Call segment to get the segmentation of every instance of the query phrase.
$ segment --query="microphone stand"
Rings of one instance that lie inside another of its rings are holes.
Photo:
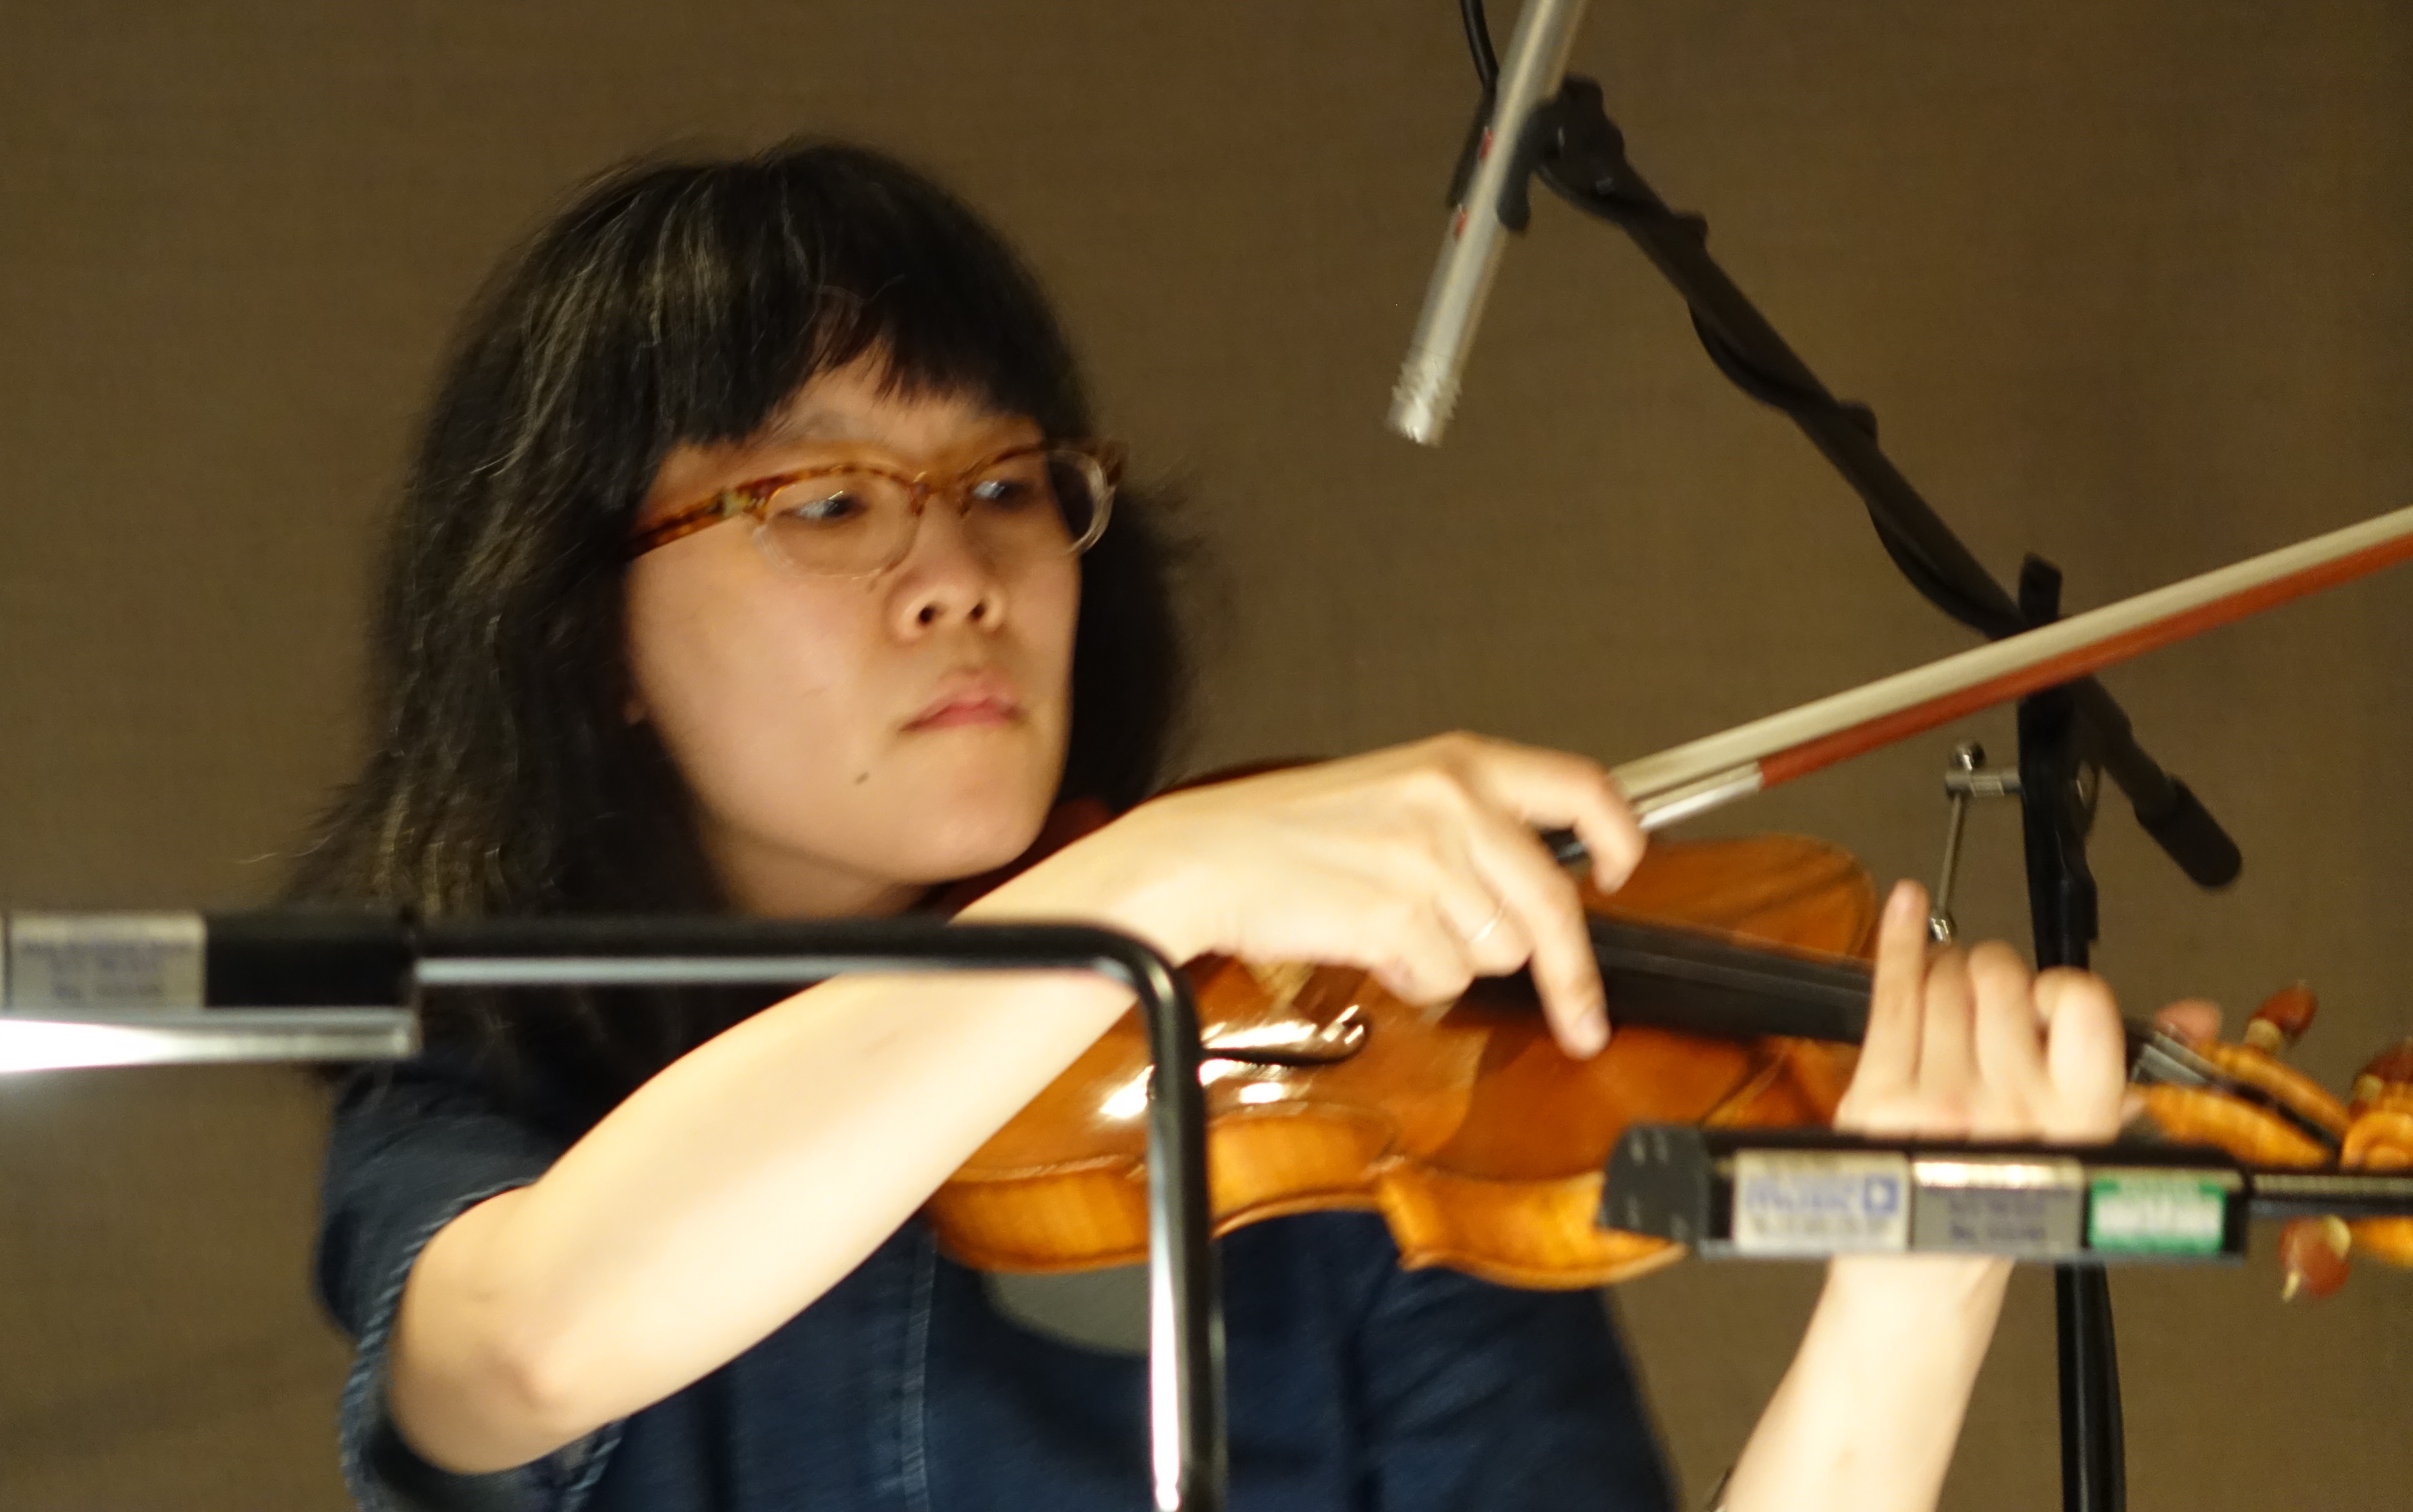
[[[1556,97],[1535,109],[1511,146],[1516,156],[1497,205],[1466,207],[1520,230],[1530,222],[1530,182],[1534,176],[1574,207],[1621,228],[1683,298],[1712,363],[1748,395],[1785,412],[1861,497],[1885,551],[1918,591],[1953,618],[1996,640],[2058,618],[2060,571],[2036,556],[2025,559],[2018,600],[1999,586],[1878,447],[1874,416],[1867,407],[1837,400],[1706,251],[1706,220],[1671,210],[1625,158],[1623,136],[1606,115],[1597,82],[1569,74]],[[2233,882],[2243,864],[2236,845],[2191,792],[2139,748],[2125,714],[2091,676],[2022,699],[2018,711],[2025,855],[2037,964],[2084,966],[2097,929],[2095,884],[2084,856],[2098,770],[2124,789],[2140,823],[2190,879],[2208,889]],[[2055,1270],[2065,1506],[2068,1512],[2124,1512],[2124,1475],[2116,1356],[2107,1281],[2099,1268],[2062,1265]],[[1498,73],[1480,0],[1459,2],[1484,99],[1450,198],[1468,182]]]
[[[2082,760],[2079,738],[2080,709],[2069,687],[2046,689],[2021,700],[2017,710],[2022,833],[2035,953],[2039,969],[2056,966],[2087,967],[2098,928],[2097,894],[2085,852],[2096,787]],[[2108,1274],[2102,1267],[2063,1262],[2054,1267],[2063,1505],[2069,1512],[2122,1512],[2125,1505],[2124,1441],[2114,1329]],[[2032,556],[2023,565],[2020,586],[2021,612],[2039,625],[2059,617],[2061,576],[2050,565]]]
[[[1103,976],[1135,994],[1151,1045],[1147,1175],[1151,1483],[1159,1512],[1221,1512],[1229,1497],[1221,1315],[1209,1223],[1200,1030],[1189,979],[1145,943],[1105,928],[1063,925],[943,925],[913,919],[800,923],[734,918],[564,918],[407,922],[390,916],[294,911],[227,915],[0,915],[0,1072],[95,1065],[257,1062],[410,1056],[419,1047],[415,1015],[400,1008],[424,988],[803,985],[839,974],[984,971],[1081,971]]]

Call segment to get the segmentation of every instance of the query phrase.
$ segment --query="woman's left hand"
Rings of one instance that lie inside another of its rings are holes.
[[[1837,1130],[1885,1138],[2103,1143],[2119,1132],[2124,1084],[2124,1036],[2112,994],[2097,977],[2073,970],[2031,972],[2016,953],[1999,943],[1935,953],[1928,944],[1926,892],[1908,882],[1893,890],[1880,926],[1870,1016],[1857,1072],[1833,1120]],[[1999,1312],[2009,1264],[1988,1256],[1838,1256],[1800,1350],[1732,1474],[1725,1504],[1735,1512],[1927,1512],[1935,1505],[1973,1384]]]
[[[1880,926],[1869,1020],[1858,1069],[1833,1119],[1836,1130],[1881,1137],[2099,1143],[2113,1139],[2120,1126],[2125,1076],[2124,1030],[2112,993],[2098,977],[2065,967],[2034,973],[2012,948],[1991,941],[1969,951],[1930,949],[1926,927],[1928,901],[1924,889],[1907,881],[1894,888]]]

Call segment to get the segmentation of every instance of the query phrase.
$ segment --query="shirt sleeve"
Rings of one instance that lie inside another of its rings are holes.
[[[612,1427],[524,1467],[493,1475],[465,1475],[443,1471],[421,1459],[397,1433],[387,1409],[385,1386],[391,1330],[410,1269],[426,1243],[453,1218],[486,1198],[534,1182],[561,1153],[558,1146],[478,1094],[467,1078],[429,1062],[363,1071],[348,1083],[338,1100],[324,1177],[314,1279],[320,1300],[357,1346],[339,1408],[341,1466],[352,1496],[363,1512],[575,1512],[601,1473],[618,1431]]]
[[[1400,1271],[1394,1263],[1376,1282],[1358,1345],[1369,1506],[1386,1512],[1668,1512],[1672,1489],[1651,1420],[1604,1299],[1596,1291],[1540,1292],[1496,1286],[1442,1267]]]

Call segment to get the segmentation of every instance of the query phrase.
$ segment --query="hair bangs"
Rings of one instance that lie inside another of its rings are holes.
[[[976,215],[942,189],[861,148],[822,144],[688,172],[664,185],[659,207],[630,204],[642,266],[623,285],[645,290],[640,361],[650,363],[661,444],[732,442],[757,433],[812,378],[867,357],[879,362],[889,393],[971,394],[1001,413],[1028,416],[1052,436],[1086,434],[1089,416],[1072,353],[1037,283],[1012,250]]]

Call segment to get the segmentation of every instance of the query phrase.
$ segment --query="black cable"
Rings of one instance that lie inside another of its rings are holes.
[[[1557,103],[1529,127],[1536,140],[1527,144],[1536,175],[1569,205],[1626,230],[1676,283],[1688,303],[1695,330],[1716,368],[1746,394],[1790,416],[1860,491],[1882,546],[1917,589],[1948,615],[1989,638],[1998,639],[2028,628],[2009,598],[1940,526],[1922,539],[1902,527],[1902,520],[1931,512],[1875,447],[1876,422],[1868,407],[1835,398],[1705,254],[1706,225],[1701,217],[1671,210],[1624,160],[1622,139],[1600,110],[1598,86],[1588,79],[1569,78]],[[1868,495],[1873,481],[1889,498],[1885,504]]]
[[[1652,234],[1706,239],[1706,224],[1700,217],[1674,213],[1629,170],[1607,182],[1576,183],[1561,170],[1574,161],[1622,164],[1621,142],[1598,109],[1595,85],[1591,111],[1554,111],[1555,122],[1534,124],[1538,140],[1518,144],[1532,159],[1532,170],[1565,201],[1596,217],[1620,225],[1649,245]],[[1690,312],[1697,335],[1715,366],[1750,397],[1785,412],[1817,438],[1822,420],[1839,422],[1875,440],[1875,419],[1867,406],[1837,400],[1739,298],[1735,303],[1756,328],[1749,344],[1729,334],[1696,303]],[[1939,562],[1932,541],[1920,541],[1903,531],[1874,500],[1869,500],[1869,515],[1885,551],[1919,591],[1951,616],[1991,640],[2027,629],[1999,587],[1991,596],[1971,591],[1973,562]],[[1493,92],[1499,68],[1482,0],[1459,0],[1461,19],[1473,64],[1488,100]],[[1606,140],[1580,143],[1546,139],[1586,127],[1606,128]],[[1783,372],[1754,359],[1750,346],[1781,353]],[[1591,82],[1571,80],[1579,92]],[[1590,156],[1569,148],[1594,147]],[[1978,570],[1976,580],[1994,586]],[[1464,185],[1453,185],[1453,200]]]
[[[1498,70],[1498,63],[1489,34],[1482,0],[1460,0],[1461,17],[1478,82],[1488,96],[1494,88]]]

